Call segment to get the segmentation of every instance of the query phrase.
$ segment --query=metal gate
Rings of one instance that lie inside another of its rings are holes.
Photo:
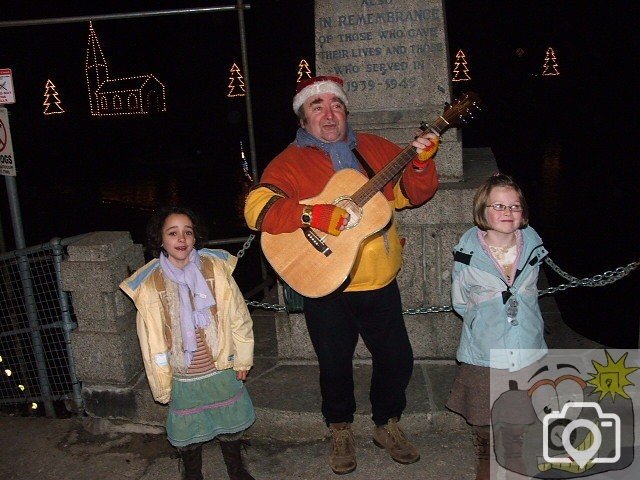
[[[30,408],[37,407],[39,402],[43,404],[47,417],[56,417],[54,402],[64,400],[69,409],[78,412],[82,411],[81,389],[76,376],[70,341],[70,332],[78,326],[75,321],[68,292],[62,291],[60,274],[66,246],[78,240],[80,236],[62,240],[54,239],[48,243],[0,255],[0,369],[0,404],[25,404]]]

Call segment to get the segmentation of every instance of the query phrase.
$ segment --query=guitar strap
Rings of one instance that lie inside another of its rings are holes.
[[[364,158],[357,149],[353,149],[352,152],[359,162],[361,166],[365,172],[368,178],[371,179],[375,174],[374,170],[371,168]]]

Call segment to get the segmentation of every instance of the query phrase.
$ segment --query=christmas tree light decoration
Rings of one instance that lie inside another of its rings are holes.
[[[10,377],[12,375],[12,371],[9,369],[5,369],[4,371],[7,376]]]
[[[126,77],[110,78],[108,66],[97,36],[90,21],[89,26],[89,35],[85,61],[85,73],[88,90],[91,115],[95,116],[116,115],[134,115],[166,112],[166,102],[165,85],[152,74],[147,74]]]
[[[32,410],[36,410],[38,407],[37,403],[33,402],[32,401],[31,408]]]
[[[298,67],[298,72],[297,83],[299,83],[303,78],[303,77],[307,78],[311,78],[312,77],[311,70],[310,70],[308,62],[304,59],[302,59],[299,64]]]
[[[60,114],[66,112],[61,106],[61,101],[55,85],[49,78],[45,86],[45,91],[44,95],[45,99],[43,103],[45,107],[44,112],[43,110],[44,115]]]
[[[456,55],[456,60],[454,70],[453,70],[455,75],[451,80],[455,82],[462,81],[467,81],[472,80],[468,73],[469,69],[467,65],[467,61],[464,53],[461,48]]]
[[[237,97],[246,95],[244,80],[239,68],[234,62],[230,70],[230,74],[228,87],[229,91],[227,95],[229,97]]]
[[[558,65],[555,53],[551,46],[546,51],[544,62],[542,76],[556,76],[561,74],[558,70]]]

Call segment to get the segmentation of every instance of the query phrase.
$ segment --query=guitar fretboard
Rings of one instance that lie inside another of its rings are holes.
[[[415,147],[411,144],[406,147],[388,164],[384,167],[372,178],[353,194],[351,198],[358,206],[362,207],[393,178],[403,168],[413,159],[417,151]],[[438,117],[434,123],[428,127],[428,130],[439,135],[446,129],[449,124],[443,117]]]

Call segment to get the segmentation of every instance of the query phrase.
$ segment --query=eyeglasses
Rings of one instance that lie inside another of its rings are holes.
[[[522,206],[518,204],[512,205],[506,205],[499,203],[495,203],[493,204],[487,205],[486,208],[492,208],[496,211],[504,211],[508,209],[512,212],[520,212],[524,211]]]

